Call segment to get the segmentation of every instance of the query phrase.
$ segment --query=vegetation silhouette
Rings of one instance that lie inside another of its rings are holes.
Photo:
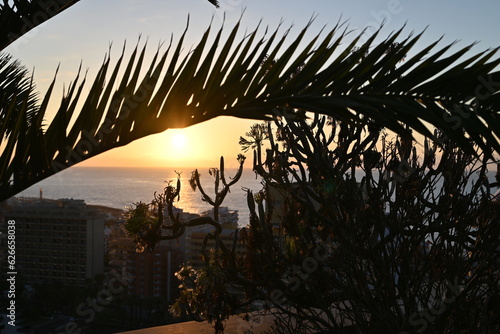
[[[55,77],[44,96],[38,96],[29,73],[19,64],[2,55],[0,65],[0,129],[2,134],[0,160],[0,200],[5,200],[39,181],[80,162],[143,137],[173,128],[185,127],[221,116],[230,116],[260,120],[272,120],[274,108],[286,108],[324,114],[352,123],[361,115],[374,120],[377,126],[389,129],[406,136],[411,136],[410,130],[433,138],[435,128],[470,153],[475,147],[489,154],[489,148],[500,151],[498,119],[500,85],[496,69],[500,61],[495,55],[498,49],[486,50],[465,58],[473,44],[451,53],[453,43],[436,50],[439,40],[421,48],[416,46],[423,33],[403,36],[403,28],[380,40],[381,29],[368,37],[364,31],[354,36],[345,23],[339,21],[331,30],[311,38],[305,37],[312,23],[307,24],[290,42],[290,28],[280,36],[280,27],[273,31],[261,33],[260,25],[250,33],[240,36],[240,22],[236,22],[224,40],[222,27],[210,43],[211,27],[204,33],[196,47],[188,55],[182,52],[187,29],[176,42],[172,41],[164,51],[157,50],[149,64],[144,63],[146,48],[136,47],[130,56],[121,55],[115,64],[107,56],[85,95],[84,89],[87,79],[80,71],[65,93],[51,122],[45,124],[54,85]],[[49,19],[78,1],[45,2],[24,0],[0,5],[1,27],[0,39],[7,43],[14,41],[13,37],[26,32],[23,27],[9,22],[38,17]]]
[[[310,23],[289,43],[289,29],[279,36],[279,29],[262,35],[260,27],[240,38],[238,21],[224,40],[222,27],[210,44],[210,26],[196,47],[187,55],[181,52],[187,30],[164,51],[157,50],[150,64],[144,64],[146,48],[137,46],[127,60],[123,54],[114,65],[108,55],[85,96],[82,91],[86,80],[80,72],[64,95],[50,124],[44,123],[55,80],[40,99],[28,71],[6,54],[0,55],[0,200],[5,200],[41,180],[82,161],[151,134],[171,128],[185,127],[223,115],[273,121],[277,134],[268,126],[269,147],[264,158],[260,144],[256,145],[254,169],[266,186],[257,193],[246,192],[250,213],[248,229],[239,232],[231,246],[220,240],[220,226],[216,216],[183,222],[169,210],[179,195],[179,186],[169,185],[150,206],[134,212],[136,230],[128,229],[140,246],[152,248],[163,238],[176,238],[192,225],[209,224],[215,227],[204,242],[215,241],[215,249],[204,248],[205,268],[198,272],[186,267],[178,273],[185,289],[176,308],[214,322],[216,332],[222,333],[226,317],[258,301],[277,317],[274,332],[286,331],[305,332],[356,330],[362,332],[494,332],[499,330],[498,251],[498,202],[492,200],[486,172],[489,160],[500,151],[499,93],[498,48],[469,55],[473,44],[452,53],[453,43],[436,50],[439,41],[417,49],[422,33],[403,37],[403,28],[379,41],[381,29],[366,39],[363,31],[354,37],[342,21],[325,33],[306,39]],[[1,50],[25,32],[78,2],[74,1],[23,1],[0,4],[0,32]],[[226,182],[222,158],[220,168],[212,170],[222,189],[214,198],[203,195],[216,209],[238,177]],[[424,134],[423,155],[418,154],[412,135]],[[18,20],[31,16],[45,18],[22,27]],[[393,141],[382,135],[385,128],[400,134]],[[164,225],[161,214],[166,206],[172,225]],[[202,191],[199,174],[193,173],[193,183]],[[247,248],[243,255],[235,252],[238,241]],[[229,293],[228,286],[240,290],[240,294]],[[124,72],[120,81],[117,76],[123,65]],[[247,148],[257,139],[249,138]],[[241,167],[245,158],[238,157]]]
[[[404,137],[388,139],[387,134],[361,118],[353,124],[318,115],[309,120],[286,117],[291,111],[285,111],[272,123],[251,127],[267,130],[248,132],[258,138],[243,138],[245,148],[266,132],[265,157],[254,159],[254,170],[263,181],[263,188],[255,194],[247,189],[247,202],[250,210],[249,225],[235,232],[233,243],[227,244],[220,237],[221,227],[216,218],[208,218],[215,229],[205,239],[203,254],[205,267],[196,271],[188,264],[176,274],[181,281],[181,296],[171,309],[179,315],[187,313],[199,320],[213,321],[215,333],[223,333],[225,319],[234,314],[255,311],[251,306],[258,304],[261,315],[273,315],[276,323],[268,333],[319,333],[326,332],[353,333],[436,333],[457,332],[482,333],[499,331],[500,325],[498,281],[500,277],[498,254],[500,247],[500,232],[498,225],[499,202],[494,200],[489,186],[487,154],[475,155],[467,153],[450,140],[438,143],[425,139],[423,152],[419,154],[415,142]],[[162,239],[177,238],[171,231],[188,229],[191,223],[170,214],[171,223],[162,225]],[[166,188],[166,207],[173,207],[178,190],[170,186]],[[208,239],[215,240],[215,246],[209,247]]]

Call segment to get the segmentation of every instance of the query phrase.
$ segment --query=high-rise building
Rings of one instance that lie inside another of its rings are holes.
[[[1,209],[2,224],[6,224],[8,220],[15,220],[16,254],[16,271],[28,283],[37,283],[60,282],[68,285],[83,286],[87,278],[92,278],[98,274],[103,274],[104,266],[104,222],[107,216],[95,208],[86,205],[84,201],[71,199],[52,200],[40,198],[12,198],[4,203]]]
[[[110,224],[107,224],[105,231],[106,244],[105,248],[106,252],[105,259],[106,271],[115,271],[122,277],[130,277],[132,271],[131,262],[131,258],[135,252],[136,248],[132,240],[127,237],[121,225],[123,221],[116,221]]]
[[[152,251],[146,250],[141,253],[135,253],[130,259],[130,263],[133,269],[133,281],[131,286],[136,296],[143,297],[160,297],[169,302],[173,302],[178,296],[178,282],[174,275],[179,269],[182,263],[179,260],[181,252],[161,243]]]
[[[161,297],[168,301],[172,301],[177,297],[179,283],[174,275],[180,268],[182,264],[191,264],[196,270],[203,266],[201,251],[205,236],[214,230],[214,226],[206,225],[186,228],[186,230],[179,238],[171,240],[164,240],[158,243],[153,251],[146,249],[140,253],[135,252],[136,247],[131,239],[127,237],[119,222],[107,225],[107,269],[116,271],[123,277],[127,277],[130,282],[128,286],[128,294],[137,296],[142,298]],[[219,211],[219,221],[222,226],[221,239],[228,245],[232,245],[237,225],[238,215],[237,211],[229,210],[223,206]],[[188,221],[199,217],[201,215],[185,212],[181,209],[174,208],[174,215],[178,215],[181,221]],[[165,224],[171,226],[172,222],[165,211]],[[203,212],[201,216],[213,216],[213,211]],[[214,243],[209,241],[207,248],[213,248]]]
[[[175,278],[174,273],[179,270],[184,258],[184,252],[176,247],[175,241],[171,242],[162,241],[157,245],[153,251],[146,249],[141,253],[136,252],[136,247],[132,240],[127,237],[120,223],[116,223],[108,226],[107,231],[107,269],[117,271],[122,277],[126,277],[130,283],[127,288],[127,294],[145,298],[159,297],[171,302],[178,296],[177,289],[178,283]]]

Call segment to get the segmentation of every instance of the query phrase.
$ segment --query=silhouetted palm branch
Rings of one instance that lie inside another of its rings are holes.
[[[25,111],[18,114],[18,124],[6,138],[0,158],[0,199],[6,199],[38,181],[74,164],[116,147],[122,146],[142,137],[172,128],[185,127],[223,115],[254,119],[270,119],[281,108],[327,114],[346,122],[357,121],[361,115],[374,121],[381,127],[408,134],[407,126],[426,136],[433,136],[433,130],[427,123],[432,124],[465,149],[472,151],[475,144],[487,152],[492,148],[500,153],[498,112],[500,104],[499,85],[484,86],[484,81],[496,83],[500,80],[498,72],[493,72],[500,62],[493,57],[497,50],[487,50],[457,63],[473,46],[469,46],[445,56],[452,44],[433,52],[438,42],[410,54],[422,34],[396,41],[402,33],[397,31],[381,42],[374,43],[378,32],[360,45],[364,32],[347,43],[347,32],[340,23],[323,37],[318,35],[303,45],[303,40],[309,25],[285,48],[288,32],[278,38],[278,31],[259,37],[259,27],[241,40],[237,40],[238,22],[225,41],[221,41],[222,29],[217,33],[213,42],[208,43],[209,28],[196,47],[186,56],[181,55],[185,32],[175,46],[171,44],[165,53],[157,52],[149,66],[143,65],[145,49],[135,50],[127,61],[122,55],[114,66],[107,57],[93,83],[87,96],[83,97],[82,89],[85,79],[79,84],[80,74],[70,86],[53,120],[44,132],[41,127],[54,84],[49,89],[31,126],[24,126]],[[123,65],[124,71],[118,81],[118,71]],[[81,99],[84,105],[77,110],[77,103]]]
[[[0,50],[1,50],[32,29],[67,9],[81,0],[79,0],[3,0],[3,4],[0,3]],[[207,0],[215,6],[219,8],[219,2],[215,0]]]
[[[2,135],[9,135],[12,130],[15,126],[19,113],[22,108],[26,108],[26,121],[29,125],[32,119],[38,110],[36,94],[32,82],[31,73],[17,61],[12,59],[9,54],[0,53],[0,119],[2,123]]]
[[[80,0],[17,0],[13,1],[3,0],[3,4],[0,4],[0,50],[1,50],[32,29],[78,2]]]

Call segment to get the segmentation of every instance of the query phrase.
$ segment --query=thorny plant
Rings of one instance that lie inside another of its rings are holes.
[[[186,266],[177,275],[183,281],[181,297],[175,307],[215,322],[216,333],[223,332],[223,322],[231,313],[249,310],[253,302],[262,301],[263,311],[274,315],[277,321],[269,333],[315,333],[320,332],[399,333],[447,333],[464,331],[482,333],[499,329],[499,279],[498,252],[499,248],[498,202],[492,200],[488,180],[486,154],[477,156],[467,154],[449,141],[432,142],[426,139],[419,146],[409,137],[388,138],[377,124],[360,116],[357,122],[343,122],[316,115],[309,121],[283,109],[273,124],[259,132],[267,135],[267,147],[263,153],[260,144],[254,147],[254,170],[262,179],[263,189],[255,194],[247,189],[247,200],[250,211],[249,226],[238,231],[231,246],[219,240],[211,251],[204,250],[205,267],[198,271]],[[161,227],[172,232],[168,238],[178,237],[186,228],[202,221],[180,222],[173,217],[174,224]],[[166,198],[168,208],[179,193],[168,187]],[[223,202],[216,200],[210,201],[202,191],[203,197],[216,208]],[[216,229],[206,240],[217,236],[220,231]],[[192,177],[199,188],[199,173]],[[243,138],[249,146],[256,138]],[[215,218],[202,222],[217,225]],[[242,247],[245,252],[237,253],[236,246]],[[224,170],[222,165],[215,175]]]
[[[220,261],[235,261],[235,247],[227,247],[220,238],[222,226],[219,222],[219,209],[231,188],[241,178],[245,156],[240,154],[237,158],[239,167],[234,177],[227,177],[225,171],[224,158],[220,157],[220,168],[210,168],[209,173],[215,179],[215,196],[211,197],[203,188],[198,170],[193,171],[191,178],[189,182],[193,190],[198,189],[202,195],[202,200],[210,204],[213,208],[213,217],[206,216],[184,221],[181,218],[179,213],[174,213],[174,202],[180,199],[181,185],[179,172],[175,186],[169,181],[162,194],[155,193],[154,200],[149,204],[140,202],[126,212],[126,219],[123,227],[127,234],[137,245],[137,251],[142,251],[146,248],[153,250],[161,240],[170,240],[179,238],[190,227],[206,225],[214,226],[214,230],[206,235],[203,242],[201,251],[206,268],[196,271],[189,265],[183,267],[176,275],[181,282],[181,295],[172,308],[174,314],[187,313],[196,320],[213,322],[216,333],[222,333],[224,328],[224,320],[235,311],[231,306],[235,304],[231,295],[227,290],[224,280],[220,279],[221,274],[217,264]],[[209,241],[213,241],[213,249],[209,248]]]
[[[457,332],[463,330],[480,333],[499,328],[498,306],[500,273],[498,267],[499,233],[496,202],[492,202],[487,177],[487,163],[482,156],[468,155],[450,142],[436,143],[424,140],[421,156],[413,141],[405,137],[388,140],[375,123],[361,119],[357,125],[315,116],[312,122],[279,120],[275,122],[278,134],[276,138],[271,137],[264,164],[256,164],[253,169],[264,178],[266,202],[283,204],[267,210],[278,218],[280,230],[274,239],[285,245],[275,246],[283,254],[276,263],[276,257],[267,259],[282,275],[279,280],[266,285],[274,312],[280,314],[281,324],[273,329],[277,333],[289,317],[302,326],[304,334],[335,330],[341,332],[350,327],[364,333],[385,332]],[[317,258],[313,251],[319,243],[327,243],[333,248],[327,259],[316,260],[314,268],[304,266],[304,257]],[[440,311],[425,318],[425,311],[451,294],[449,282],[458,282],[457,295]]]

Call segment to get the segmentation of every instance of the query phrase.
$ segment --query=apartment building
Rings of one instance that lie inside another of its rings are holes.
[[[16,271],[28,283],[38,283],[59,282],[67,285],[84,286],[86,278],[91,278],[98,274],[103,274],[104,268],[104,222],[107,216],[99,210],[88,206],[83,200],[66,199],[54,200],[39,198],[12,198],[5,202],[0,209],[3,225],[9,220],[15,220],[16,254]]]
[[[114,270],[127,279],[130,283],[127,288],[128,295],[133,295],[142,298],[150,298],[159,297],[171,302],[178,296],[177,289],[178,283],[175,278],[175,272],[179,270],[184,258],[184,252],[175,246],[175,243],[171,242],[163,241],[158,244],[153,251],[147,249],[140,253],[136,252],[136,247],[132,240],[127,238],[119,222],[107,227],[107,270]]]

